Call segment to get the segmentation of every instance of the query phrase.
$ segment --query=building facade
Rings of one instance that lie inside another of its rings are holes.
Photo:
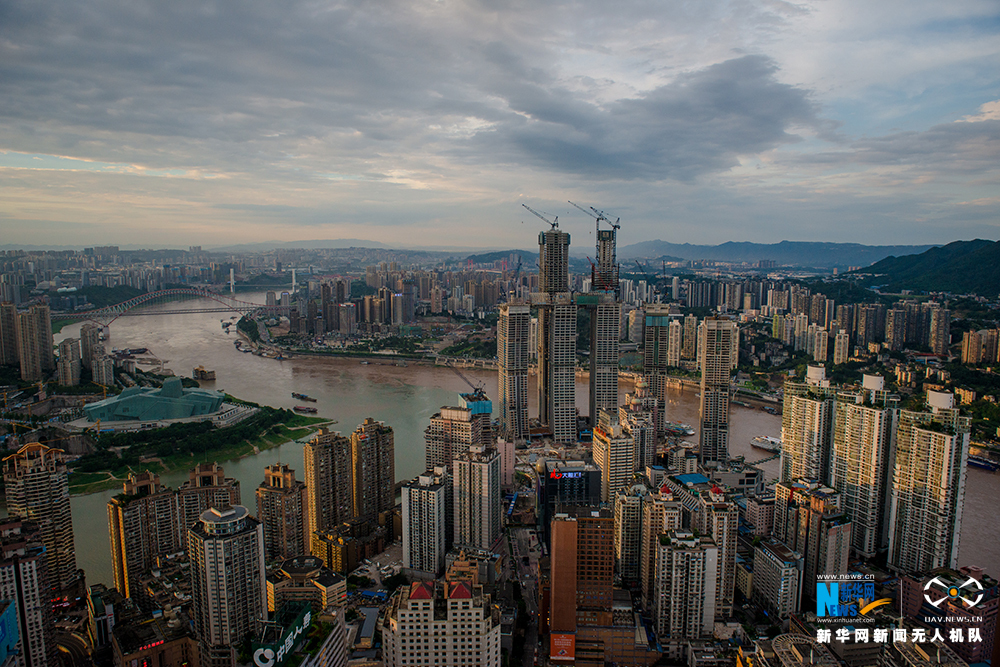
[[[257,517],[263,527],[265,557],[267,561],[286,560],[307,554],[310,546],[307,490],[303,481],[296,481],[294,471],[286,464],[276,463],[265,468],[265,481],[256,489]]]

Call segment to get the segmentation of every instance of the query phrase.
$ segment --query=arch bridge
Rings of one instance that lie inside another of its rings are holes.
[[[240,300],[203,289],[193,288],[171,288],[142,294],[121,303],[85,311],[61,312],[52,312],[52,319],[67,319],[88,320],[107,327],[120,317],[164,314],[160,311],[152,312],[143,310],[144,306],[187,298],[202,298],[211,300],[219,305],[210,307],[170,310],[171,314],[215,312],[230,312],[245,315],[254,315],[259,313],[288,314],[289,306],[269,306]]]

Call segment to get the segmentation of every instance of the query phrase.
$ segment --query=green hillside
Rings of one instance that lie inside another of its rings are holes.
[[[973,294],[995,298],[1000,292],[1000,242],[977,239],[970,241],[957,241],[944,246],[932,248],[920,254],[900,257],[889,257],[856,272],[862,279],[863,284],[878,288],[882,291],[895,292],[906,289],[922,291],[947,292],[955,294]]]

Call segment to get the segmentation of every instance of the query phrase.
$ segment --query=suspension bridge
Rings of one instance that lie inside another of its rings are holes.
[[[147,306],[191,298],[208,299],[218,304],[197,308],[182,308],[169,310],[171,314],[226,312],[244,315],[269,314],[287,314],[290,307],[277,305],[271,306],[245,301],[199,288],[172,288],[146,293],[117,304],[83,311],[52,312],[52,319],[65,319],[88,320],[107,327],[120,317],[152,315],[163,314],[163,311],[150,311],[143,308]]]

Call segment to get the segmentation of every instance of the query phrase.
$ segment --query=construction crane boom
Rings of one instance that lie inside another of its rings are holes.
[[[552,230],[558,229],[558,216],[555,216],[553,220],[551,221],[541,214],[525,204],[522,203],[522,206],[539,218],[544,221],[551,226]]]

